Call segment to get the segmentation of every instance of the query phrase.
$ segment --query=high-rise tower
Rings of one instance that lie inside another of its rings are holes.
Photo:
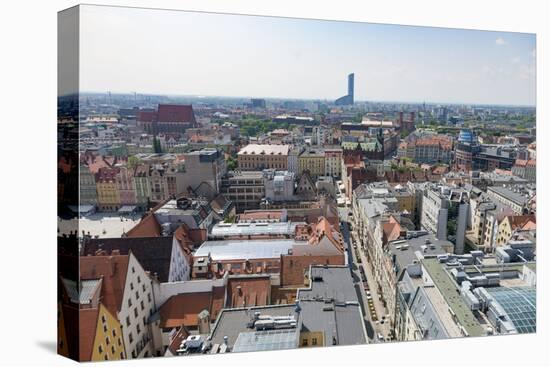
[[[341,97],[336,100],[335,103],[337,105],[353,105],[354,103],[354,73],[352,73],[348,75],[348,91],[347,95]]]
[[[354,73],[352,73],[348,75],[348,96],[350,96],[350,104],[354,104]]]

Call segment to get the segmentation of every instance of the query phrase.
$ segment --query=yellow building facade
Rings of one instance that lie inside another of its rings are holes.
[[[99,181],[96,185],[98,197],[98,203],[100,210],[107,211],[116,211],[120,206],[120,197],[118,188],[115,181]]]
[[[301,176],[306,169],[314,179],[320,176],[325,176],[325,157],[323,153],[314,153],[306,152],[298,157],[298,172]]]
[[[106,307],[99,303],[99,309],[91,359],[92,361],[115,360],[126,359],[125,350],[122,335],[122,327],[119,321],[110,313]]]

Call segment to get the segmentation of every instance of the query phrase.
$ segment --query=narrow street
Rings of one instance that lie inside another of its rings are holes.
[[[339,208],[340,221],[341,225],[341,230],[344,240],[345,246],[348,256],[348,260],[351,273],[354,282],[354,286],[358,295],[358,299],[361,306],[361,310],[363,314],[367,335],[369,339],[369,343],[374,343],[378,342],[375,330],[373,326],[374,324],[371,318],[371,315],[368,309],[367,295],[363,285],[361,273],[357,261],[355,253],[350,236],[348,217],[349,210],[346,208]]]
[[[348,208],[339,208],[339,212],[342,225],[342,233],[344,237],[348,253],[350,265],[356,288],[359,292],[365,319],[367,320],[367,330],[370,342],[382,342],[390,339],[390,328],[389,321],[382,321],[382,316],[387,320],[389,312],[380,300],[378,292],[378,286],[374,277],[371,264],[367,262],[367,259],[364,251],[354,239],[349,229],[350,211]],[[371,313],[369,306],[369,298],[362,279],[366,281],[375,312]],[[383,340],[379,339],[378,334],[382,334]]]
[[[374,323],[374,328],[377,335],[379,333],[383,336],[384,340],[388,340],[390,336],[389,312],[384,306],[380,299],[378,291],[378,285],[376,281],[373,273],[371,264],[368,262],[364,252],[361,248],[358,252],[361,258],[361,265],[364,269],[366,273],[367,283],[369,284],[369,288],[375,309],[377,317],[377,319]],[[384,315],[387,320],[382,323],[382,318]]]

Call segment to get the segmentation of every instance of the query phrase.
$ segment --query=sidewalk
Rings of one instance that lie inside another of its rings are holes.
[[[379,322],[382,317],[388,314],[388,310],[384,307],[382,303],[379,299],[378,290],[378,285],[375,280],[373,273],[371,264],[368,262],[363,250],[359,247],[358,252],[361,258],[361,266],[363,266],[367,278],[367,282],[369,286],[369,290],[373,300],[374,307],[376,311]],[[385,338],[389,337],[390,331],[389,320],[383,324],[372,324],[375,329],[376,333],[381,333]]]

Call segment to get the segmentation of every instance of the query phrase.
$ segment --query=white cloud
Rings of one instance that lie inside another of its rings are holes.
[[[512,64],[516,64],[520,63],[521,59],[520,57],[516,57],[512,58],[511,62]]]
[[[534,58],[536,58],[536,49],[533,49],[531,53],[531,56]]]
[[[500,37],[495,40],[496,45],[500,46],[505,45],[508,43],[502,38]]]

